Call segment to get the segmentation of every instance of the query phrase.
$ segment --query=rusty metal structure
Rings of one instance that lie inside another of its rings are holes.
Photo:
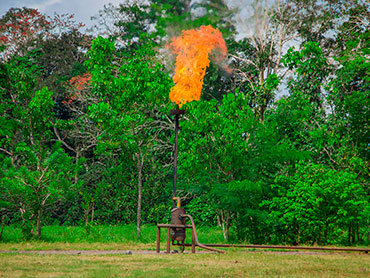
[[[156,250],[158,254],[160,251],[160,228],[167,228],[167,244],[166,249],[167,253],[170,253],[170,247],[171,241],[173,246],[180,246],[182,252],[185,247],[190,244],[185,244],[186,233],[186,229],[192,229],[192,242],[190,246],[192,246],[192,253],[195,253],[195,246],[213,251],[221,253],[225,252],[199,243],[194,222],[191,216],[186,214],[185,209],[181,207],[181,203],[180,198],[176,196],[177,174],[178,141],[179,123],[179,117],[185,113],[185,110],[175,109],[171,110],[170,114],[174,116],[175,131],[174,154],[173,186],[173,193],[172,200],[173,204],[171,212],[171,224],[157,224],[157,245]],[[191,225],[186,225],[186,219],[190,219]]]
[[[178,143],[179,121],[179,116],[185,113],[185,110],[176,109],[175,110],[171,110],[170,114],[174,116],[175,130],[174,153],[174,159],[173,182],[173,194],[172,198],[173,204],[171,212],[171,224],[179,226],[186,225],[186,219],[182,216],[186,214],[184,208],[181,208],[181,203],[180,198],[176,196],[177,174],[177,169],[178,147]],[[179,243],[181,242],[183,247],[184,245],[186,233],[185,228],[179,227],[173,227],[170,231],[172,241],[173,245],[175,242]]]

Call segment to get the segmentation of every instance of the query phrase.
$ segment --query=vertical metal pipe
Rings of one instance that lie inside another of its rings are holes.
[[[192,253],[195,253],[195,235],[194,228],[196,227],[192,227]]]
[[[156,251],[158,253],[160,253],[160,228],[157,224],[157,236]]]
[[[170,253],[170,228],[167,228],[167,235],[166,248],[166,252],[169,253]]]
[[[175,114],[175,137],[174,156],[174,162],[173,181],[173,198],[176,197],[176,192],[177,174],[177,165],[178,147],[178,139],[179,121],[179,114]],[[176,200],[173,199],[173,208],[176,208]]]

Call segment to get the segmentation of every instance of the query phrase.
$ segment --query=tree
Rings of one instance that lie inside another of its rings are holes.
[[[66,93],[65,83],[75,76],[82,75],[87,71],[83,65],[86,58],[85,55],[86,51],[90,48],[92,38],[79,32],[78,30],[69,30],[58,36],[54,36],[37,44],[41,54],[37,61],[42,71],[42,73],[37,83],[39,88],[45,86],[49,88],[54,92],[54,96],[56,100],[56,109],[63,110],[63,104],[61,103],[66,97]]]
[[[295,51],[291,47],[284,56],[283,64],[290,70],[294,70],[296,74],[289,83],[291,91],[298,91],[309,96],[310,102],[316,106],[318,112],[323,112],[324,105],[323,102],[324,97],[322,92],[325,85],[326,79],[330,72],[330,66],[322,50],[317,43],[311,42],[306,42],[300,51]]]
[[[5,48],[1,55],[2,59],[7,60],[16,53],[22,56],[26,53],[27,49],[26,45],[32,45],[39,39],[47,38],[50,30],[50,22],[41,13],[34,9],[24,8],[20,9],[16,8],[11,8],[0,20],[0,39],[1,43]]]
[[[181,121],[181,130],[179,142],[179,176],[184,189],[200,196],[206,196],[218,214],[225,238],[228,239],[229,227],[235,225],[238,239],[242,240],[247,238],[255,242],[260,242],[266,240],[263,222],[267,213],[259,206],[267,194],[265,193],[277,172],[282,171],[286,165],[304,157],[296,153],[293,147],[276,133],[276,122],[268,121],[265,126],[255,120],[246,95],[237,91],[233,94],[226,94],[219,105],[216,100],[194,102],[186,105],[186,116],[188,120]]]
[[[111,154],[116,159],[117,163],[124,163],[129,167],[136,169],[136,173],[126,173],[128,178],[135,178],[137,182],[137,237],[140,238],[142,211],[142,192],[144,185],[146,164],[153,165],[156,156],[161,156],[169,148],[165,141],[163,145],[160,141],[165,140],[163,133],[171,128],[171,124],[163,114],[169,112],[169,101],[167,95],[171,82],[161,66],[153,60],[152,44],[137,50],[136,55],[128,60],[122,60],[117,66],[112,62],[114,47],[114,43],[100,37],[93,41],[93,47],[89,53],[90,57],[88,63],[91,74],[91,82],[94,94],[99,97],[99,102],[89,108],[91,117],[99,124],[103,126],[104,131],[100,143],[100,149]]]
[[[331,113],[328,108],[326,98],[327,95],[324,89],[328,83],[328,76],[332,69],[329,65],[326,57],[317,43],[307,42],[300,51],[296,51],[292,48],[288,50],[283,60],[284,63],[294,74],[288,84],[290,95],[280,99],[270,113],[271,117],[275,119],[280,134],[288,140],[298,149],[305,152],[309,152],[314,161],[330,165],[335,168],[340,164],[343,148],[349,140],[346,136],[339,135],[336,131],[338,122],[333,121]]]
[[[83,24],[74,22],[73,17],[75,16],[66,14],[60,15],[55,15],[54,18],[48,18],[37,10],[24,7],[25,8],[11,8],[0,20],[0,45],[4,46],[5,48],[1,54],[2,60],[8,60],[15,54],[21,56],[25,55],[27,51],[37,48],[38,44],[51,38],[56,38],[71,31],[77,31]]]
[[[278,176],[273,187],[278,192],[278,196],[274,197],[270,202],[270,207],[275,223],[276,235],[282,234],[280,236],[284,241],[296,244],[308,243],[315,244],[337,244],[345,241],[345,235],[344,231],[347,231],[349,245],[361,241],[363,237],[366,233],[360,233],[360,229],[365,226],[368,220],[366,214],[369,205],[364,180],[356,172],[355,168],[364,170],[362,162],[354,159],[351,164],[355,171],[347,170],[338,170],[329,169],[323,165],[299,163],[296,167],[296,173],[292,176]]]
[[[0,107],[1,111],[0,121],[2,126],[0,137],[0,159],[2,163],[0,175],[0,189],[4,199],[12,204],[18,211],[23,221],[23,227],[26,234],[41,237],[41,223],[42,217],[46,212],[46,208],[54,202],[62,197],[65,190],[70,190],[79,184],[74,184],[72,178],[76,170],[70,159],[63,151],[58,144],[51,144],[54,117],[52,92],[45,88],[35,91],[35,75],[41,71],[35,63],[39,52],[33,51],[24,56],[13,59],[1,65],[1,97],[3,101]]]
[[[272,5],[267,1],[263,1],[255,0],[251,6],[251,12],[242,17],[238,14],[237,19],[239,23],[239,34],[245,47],[230,55],[235,61],[236,68],[235,73],[240,83],[240,90],[250,93],[250,105],[254,110],[256,118],[263,122],[267,108],[272,105],[275,97],[275,92],[281,80],[285,74],[281,71],[283,51],[287,44],[294,38],[295,34],[292,29],[293,22],[286,15],[286,8],[281,1],[277,1]],[[286,21],[278,21],[278,18],[284,18]]]
[[[319,44],[329,59],[331,64],[336,64],[335,60],[331,59],[337,54],[338,48],[345,46],[341,43],[351,36],[351,27],[343,32],[346,27],[357,25],[365,29],[368,24],[366,19],[370,9],[366,2],[362,0],[354,0],[344,1],[326,0],[322,1],[314,0],[303,1],[291,0],[280,1],[284,11],[282,15],[277,14],[274,16],[278,23],[282,23],[291,22],[291,31],[296,37],[299,43],[303,44],[311,41]]]
[[[370,18],[370,10],[362,6],[358,6],[349,11],[349,19],[342,24],[340,36],[338,54],[335,59],[339,64],[331,81],[328,87],[330,93],[328,99],[332,109],[333,117],[338,124],[338,132],[343,136],[349,136],[351,142],[348,146],[352,146],[351,155],[358,155],[368,161],[370,157],[369,147],[370,125],[369,127],[370,111],[370,83],[369,79],[370,65],[368,58],[370,47],[369,39],[370,33],[362,23]]]
[[[95,124],[89,116],[88,106],[98,102],[98,98],[92,95],[91,90],[91,76],[88,72],[82,75],[78,75],[71,78],[64,86],[66,97],[63,101],[59,100],[57,103],[64,108],[63,114],[56,119],[53,127],[54,135],[58,141],[62,143],[62,146],[73,160],[73,162],[81,168],[79,173],[75,175],[74,182],[84,182],[79,192],[80,196],[70,196],[77,202],[66,202],[59,204],[56,210],[60,214],[64,215],[62,222],[66,221],[77,222],[79,219],[70,215],[69,210],[83,210],[83,217],[85,226],[94,221],[96,207],[97,193],[97,186],[101,181],[104,168],[98,158],[94,155],[99,137],[102,131],[101,127]]]

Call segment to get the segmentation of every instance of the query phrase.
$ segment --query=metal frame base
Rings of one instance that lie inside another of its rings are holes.
[[[160,254],[160,229],[163,228],[167,228],[167,232],[166,249],[166,253],[168,253],[169,254],[171,250],[170,249],[171,237],[170,232],[171,228],[184,228],[186,233],[186,229],[192,229],[192,241],[191,245],[183,243],[181,244],[177,243],[176,245],[174,241],[172,241],[172,245],[183,246],[181,247],[190,246],[192,247],[192,253],[195,253],[196,242],[195,241],[195,234],[194,227],[191,225],[184,225],[166,224],[157,224],[157,233],[156,252]]]

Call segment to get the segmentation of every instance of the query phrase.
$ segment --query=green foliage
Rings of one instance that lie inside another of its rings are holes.
[[[184,206],[187,213],[188,214],[190,214],[193,218],[197,227],[202,226],[213,226],[217,225],[217,214],[215,210],[215,207],[206,196],[201,196],[193,199],[187,204]]]
[[[319,109],[323,109],[322,88],[324,85],[325,79],[329,73],[329,66],[328,61],[318,43],[312,42],[308,42],[303,45],[302,51],[294,51],[292,47],[289,49],[284,57],[283,64],[291,70],[294,70],[296,76],[290,83],[291,91],[299,91],[310,96],[310,101],[316,104]]]
[[[154,60],[151,45],[145,45],[138,49],[134,57],[123,59],[118,67],[112,66],[114,44],[108,40],[98,37],[93,43],[92,49],[89,53],[90,58],[87,62],[90,68],[93,92],[98,96],[99,101],[89,107],[89,115],[96,123],[102,127],[104,135],[100,136],[97,148],[97,154],[102,157],[109,157],[108,166],[116,168],[106,171],[104,182],[99,183],[101,187],[114,183],[112,190],[123,191],[128,198],[122,204],[129,207],[131,211],[137,208],[141,216],[141,195],[143,189],[146,193],[144,197],[146,206],[150,207],[150,197],[153,192],[159,189],[160,181],[165,176],[158,172],[160,165],[155,159],[166,160],[165,146],[160,142],[165,142],[165,132],[169,125],[163,115],[169,111],[169,102],[167,95],[172,82],[163,71],[163,67]],[[131,212],[127,215],[123,215],[120,220],[126,222],[133,221],[135,214]],[[136,201],[133,189],[137,186],[138,196]],[[132,171],[124,171],[123,169],[132,169]],[[122,177],[122,170],[126,173]],[[125,186],[118,186],[122,182]]]
[[[0,140],[2,152],[0,156],[2,164],[0,172],[0,191],[4,199],[10,202],[13,208],[18,211],[23,222],[22,226],[26,238],[41,235],[41,218],[47,207],[57,200],[62,198],[65,191],[71,191],[71,178],[75,171],[70,158],[61,148],[59,143],[51,144],[52,134],[51,130],[54,119],[52,92],[45,88],[35,91],[36,79],[39,69],[35,63],[38,52],[33,50],[26,56],[17,58],[3,65],[3,74],[7,77],[2,80],[2,95],[4,103],[1,107],[1,114],[0,121],[3,125]]]
[[[277,191],[277,196],[269,201],[273,225],[277,231],[274,234],[279,237],[279,241],[283,240],[289,243],[298,244],[306,243],[317,244],[336,244],[345,242],[346,230],[348,230],[348,238],[351,243],[363,239],[364,234],[360,234],[360,228],[367,223],[368,219],[367,213],[369,204],[365,184],[363,178],[354,171],[338,170],[329,169],[322,165],[301,163],[296,166],[296,173],[291,176],[282,175],[277,177],[272,189]]]
[[[181,161],[180,176],[188,177],[193,180],[199,179],[206,172],[211,173],[215,173],[217,180],[221,182],[236,179],[235,175],[240,175],[241,169],[245,161],[245,155],[248,148],[248,136],[252,127],[255,123],[251,111],[243,94],[229,94],[223,97],[221,106],[215,100],[194,102],[188,105],[189,121],[181,121],[181,127],[183,131],[183,138],[180,145],[180,152],[179,161]],[[227,156],[224,154],[234,154]]]
[[[358,151],[362,157],[368,160],[370,156],[369,142],[370,134],[370,128],[369,124],[370,114],[369,110],[370,104],[370,63],[367,57],[370,50],[370,46],[369,42],[370,36],[370,32],[367,31],[358,35],[359,37],[346,42],[347,48],[336,59],[340,62],[340,66],[336,72],[336,77],[330,82],[330,94],[329,99],[335,108],[334,116],[340,127],[338,130],[342,134],[349,134],[356,148],[355,152]]]
[[[253,113],[248,104],[248,97],[238,91],[234,94],[225,95],[220,106],[215,100],[192,103],[187,106],[187,111],[189,120],[181,122],[182,132],[180,138],[179,176],[183,178],[183,185],[197,194],[206,192],[211,204],[220,217],[230,225],[234,218],[238,240],[248,239],[257,242],[265,239],[266,228],[262,225],[267,214],[260,208],[259,204],[268,194],[267,190],[269,182],[273,181],[275,173],[282,170],[286,165],[304,157],[304,154],[297,153],[288,142],[280,137],[276,132],[276,123],[270,120],[264,125],[254,119]]]

